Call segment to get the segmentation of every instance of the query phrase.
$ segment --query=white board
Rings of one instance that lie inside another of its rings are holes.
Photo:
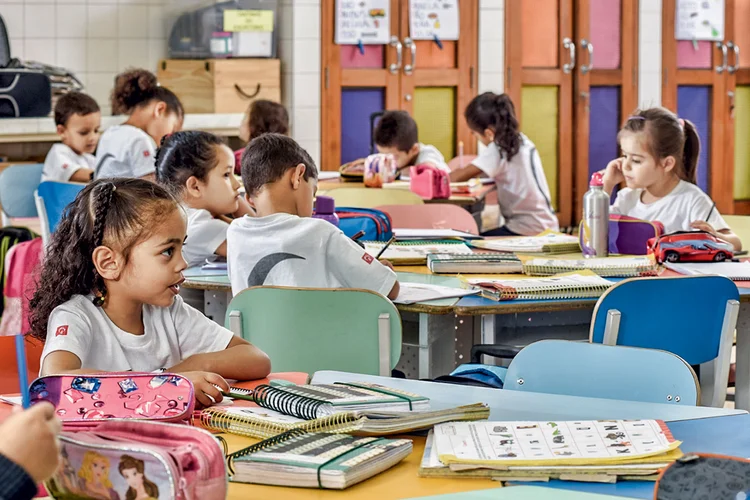
[[[390,0],[336,0],[336,12],[335,43],[341,45],[386,45],[390,43]]]
[[[695,40],[720,41],[724,40],[725,10],[725,0],[677,0],[676,7],[675,36],[676,40]]]
[[[433,40],[436,36],[440,40],[459,40],[459,11],[458,0],[410,0],[410,37],[415,40]]]

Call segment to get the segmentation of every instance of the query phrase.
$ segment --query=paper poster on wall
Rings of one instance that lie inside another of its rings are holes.
[[[725,0],[676,0],[675,32],[677,40],[693,40],[720,41],[724,39],[725,10]]]
[[[458,0],[410,0],[410,37],[415,40],[432,40],[436,38],[440,40],[459,40],[459,11]]]
[[[342,45],[387,45],[390,41],[390,0],[336,0],[336,9],[335,43]]]

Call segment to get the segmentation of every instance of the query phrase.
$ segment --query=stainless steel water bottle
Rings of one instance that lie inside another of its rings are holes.
[[[607,257],[609,242],[609,218],[610,196],[603,189],[603,175],[599,171],[591,176],[590,188],[583,197],[583,220],[582,250],[585,257]]]

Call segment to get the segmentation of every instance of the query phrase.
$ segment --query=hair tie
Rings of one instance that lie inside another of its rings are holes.
[[[628,117],[626,121],[635,120],[641,120],[645,121],[646,119],[645,117],[636,115],[631,115],[633,116]]]
[[[681,128],[684,129],[685,125],[685,123],[684,119],[678,118],[678,121]]]

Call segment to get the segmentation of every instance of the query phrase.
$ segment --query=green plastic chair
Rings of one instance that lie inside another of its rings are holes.
[[[233,298],[227,309],[226,326],[237,335],[257,346],[270,356],[274,372],[292,371],[312,373],[322,370],[333,370],[373,375],[389,376],[401,356],[402,336],[401,318],[394,304],[381,295],[372,291],[355,289],[320,289],[265,286],[246,289]]]
[[[407,189],[388,189],[366,188],[336,188],[325,192],[325,195],[333,198],[337,207],[373,208],[383,205],[419,205],[424,204],[424,200],[419,196]]]

